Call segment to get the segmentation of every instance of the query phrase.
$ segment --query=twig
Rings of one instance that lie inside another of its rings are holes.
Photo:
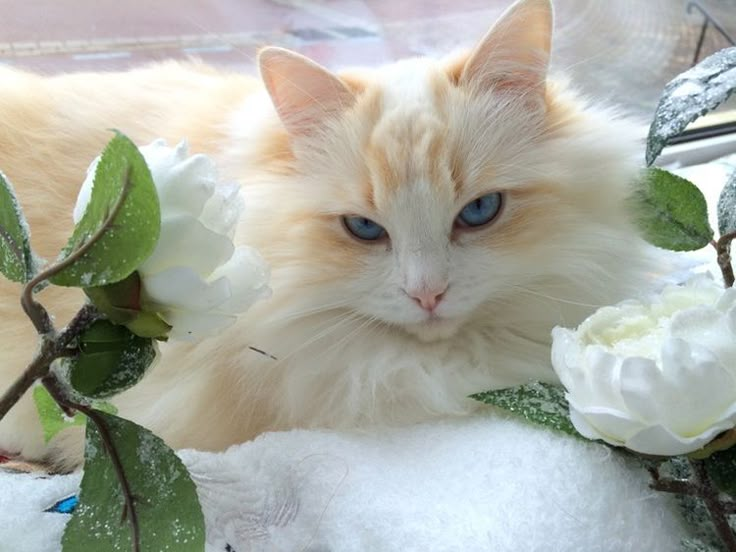
[[[43,384],[57,403],[69,409],[78,411],[85,415],[96,425],[105,449],[109,456],[116,476],[121,487],[124,503],[124,508],[121,520],[128,519],[132,535],[132,552],[140,552],[140,528],[134,496],[117,448],[106,421],[97,411],[90,407],[73,401],[68,397],[62,385],[54,375],[50,374],[42,379]]]
[[[708,474],[703,461],[695,460],[689,460],[693,473],[693,478],[684,480],[678,479],[661,478],[658,469],[654,467],[648,469],[653,479],[650,485],[654,490],[697,497],[703,501],[710,514],[715,530],[728,552],[736,552],[736,536],[730,526],[728,516],[736,513],[736,502],[721,500],[719,491],[714,486]]]
[[[701,497],[705,504],[710,514],[717,532],[729,552],[736,552],[736,536],[730,526],[728,519],[728,515],[722,503],[719,498],[719,492],[714,486],[707,472],[704,462],[691,460],[690,462],[698,484],[702,490]]]
[[[656,490],[664,492],[694,496],[700,496],[700,489],[689,480],[683,479],[679,479],[661,478],[656,467],[653,467],[648,470],[653,479],[652,483],[650,483],[650,487]]]
[[[731,260],[730,248],[732,240],[736,239],[736,231],[722,235],[716,242],[711,241],[711,245],[713,245],[716,250],[717,256],[717,261],[722,273],[725,285],[725,286],[729,288],[733,286],[735,281],[734,272]]]
[[[11,408],[33,384],[36,380],[44,377],[49,373],[50,367],[54,360],[75,353],[68,349],[73,340],[77,337],[90,325],[101,316],[93,305],[86,305],[80,310],[61,333],[56,336],[53,332],[42,337],[42,344],[40,350],[23,373],[7,390],[0,399],[0,421]]]
[[[87,253],[108,230],[123,205],[132,184],[129,176],[130,168],[126,167],[123,186],[115,203],[103,222],[95,232],[75,250],[62,260],[37,274],[24,288],[21,298],[21,305],[39,334],[45,334],[53,331],[53,325],[46,309],[33,298],[34,289],[40,284],[49,279],[71,265]]]

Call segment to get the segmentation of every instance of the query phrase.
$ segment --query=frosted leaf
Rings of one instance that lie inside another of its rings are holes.
[[[681,74],[667,84],[660,99],[648,136],[646,158],[647,164],[651,165],[671,138],[678,135],[693,121],[702,115],[712,110],[729,98],[736,88],[736,46],[719,51],[705,59],[696,66]]]
[[[119,393],[136,384],[143,376],[155,359],[157,350],[152,339],[139,337],[123,326],[113,324],[106,320],[98,320],[79,337],[80,354],[63,362],[68,371],[68,379],[74,389],[85,397],[94,398],[105,398]]]
[[[149,431],[127,420],[98,412],[104,419],[117,450],[134,498],[140,530],[141,551],[201,552],[205,546],[204,521],[194,485],[185,467],[173,451]],[[64,552],[87,550],[131,551],[131,533],[127,515],[123,518],[124,502],[122,493],[110,460],[95,424],[88,422],[84,474],[82,480],[78,506],[66,528],[62,542]]]
[[[80,192],[78,203],[85,205],[74,210],[84,213],[75,226],[73,233],[60,255],[60,260],[68,257],[88,242],[91,237],[101,232],[98,238],[85,253],[52,277],[50,282],[61,286],[84,287],[107,285],[122,280],[140,266],[142,262],[150,256],[159,238],[160,226],[160,212],[158,196],[146,162],[136,146],[125,136],[117,134],[106,146],[96,166],[94,173],[90,173]],[[88,184],[93,177],[94,184]]]
[[[712,238],[713,232],[708,222],[707,203],[701,191],[693,184],[687,180],[662,169],[654,167],[647,170],[631,200],[631,207],[643,237],[652,244],[662,248],[677,251],[690,251],[705,247]]]
[[[574,436],[579,436],[570,419],[568,403],[564,394],[564,389],[556,386],[539,382],[533,383],[511,388],[489,391],[472,395],[471,398],[509,411],[521,416],[530,422],[552,428]]]
[[[734,171],[724,186],[720,194],[717,206],[717,216],[719,231],[721,235],[736,231],[736,171]]]
[[[13,281],[21,283],[28,282],[33,276],[36,270],[36,259],[30,248],[30,231],[12,186],[3,173],[0,171],[0,272]]]

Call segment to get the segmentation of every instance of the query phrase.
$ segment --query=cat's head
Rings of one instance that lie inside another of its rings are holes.
[[[270,189],[272,227],[267,254],[291,287],[314,299],[314,308],[333,306],[395,326],[426,340],[452,336],[473,315],[504,317],[503,310],[523,288],[546,294],[538,282],[562,280],[578,271],[594,285],[601,283],[606,235],[621,221],[621,205],[634,164],[632,155],[638,148],[626,123],[610,120],[605,112],[586,110],[569,94],[547,80],[553,14],[549,0],[522,0],[511,6],[471,53],[445,60],[407,59],[379,69],[338,75],[291,51],[269,47],[260,53],[260,71],[285,133],[268,147],[286,177]]]

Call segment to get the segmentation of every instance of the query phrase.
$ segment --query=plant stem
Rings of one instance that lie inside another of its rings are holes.
[[[97,411],[86,405],[78,403],[69,398],[63,386],[54,374],[47,374],[42,381],[49,393],[59,405],[68,409],[79,411],[95,424],[98,430],[105,449],[109,456],[115,473],[122,490],[124,502],[123,520],[127,518],[130,524],[132,535],[132,552],[140,552],[140,529],[135,501],[123,464],[107,423],[103,416]]]
[[[736,502],[721,500],[719,491],[714,486],[707,472],[704,462],[699,460],[689,460],[693,474],[693,478],[687,480],[677,479],[661,478],[657,467],[649,468],[653,481],[650,485],[654,490],[697,497],[703,501],[711,517],[716,532],[728,552],[736,552],[736,535],[729,524],[728,516],[736,513]]]
[[[724,506],[719,497],[720,493],[714,486],[707,472],[704,462],[691,460],[690,463],[696,478],[696,482],[700,487],[702,492],[700,496],[704,502],[710,514],[717,532],[729,552],[736,552],[736,536],[730,526],[728,519],[728,514]]]
[[[71,252],[68,256],[37,274],[32,280],[27,283],[23,290],[21,298],[21,304],[26,314],[31,320],[39,334],[45,334],[53,331],[53,325],[46,309],[34,299],[33,295],[36,287],[74,263],[88,252],[103,236],[109,229],[123,205],[132,185],[129,175],[131,169],[127,167],[124,176],[124,183],[119,196],[102,223],[93,234],[76,249]]]
[[[732,240],[736,238],[736,231],[721,236],[716,242],[711,242],[714,247],[715,247],[717,255],[717,261],[722,273],[725,285],[729,288],[733,286],[735,281],[734,272],[731,260],[730,247]]]
[[[39,352],[26,369],[13,383],[0,398],[0,419],[1,421],[13,405],[15,405],[36,380],[48,374],[50,365],[57,357],[55,354],[55,344],[53,340],[45,340]]]
[[[57,335],[52,327],[50,333],[44,334],[40,350],[25,370],[20,376],[0,398],[0,421],[10,409],[37,380],[44,377],[49,373],[50,367],[54,360],[75,353],[68,348],[72,341],[77,337],[91,324],[101,316],[93,305],[85,305],[75,316],[64,330]]]

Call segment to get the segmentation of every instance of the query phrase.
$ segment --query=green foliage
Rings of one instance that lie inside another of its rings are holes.
[[[569,407],[564,395],[564,388],[544,383],[537,382],[512,388],[489,391],[472,395],[471,398],[512,412],[533,423],[544,426],[575,436],[580,437],[569,418]]]
[[[649,168],[632,199],[632,206],[637,217],[637,222],[644,238],[651,243],[659,247],[676,251],[685,251],[696,250],[706,246],[713,237],[713,231],[708,223],[707,206],[704,196],[696,186],[687,180],[662,169]]]
[[[122,467],[129,482],[140,529],[140,550],[146,552],[158,552],[166,550],[181,552],[203,552],[205,544],[204,521],[194,485],[186,469],[176,454],[151,432],[133,423],[115,416],[100,414],[108,427],[110,435],[119,453]],[[99,431],[94,423],[88,423],[84,474],[81,482],[80,501],[64,532],[62,543],[62,552],[77,552],[85,550],[131,551],[132,538],[129,521],[130,513],[125,511],[123,494],[115,473],[114,468]]]
[[[720,235],[724,235],[736,231],[736,170],[734,172],[724,186],[720,194],[717,206],[717,216]]]
[[[44,439],[47,443],[60,431],[69,427],[84,425],[85,419],[83,415],[77,413],[71,418],[66,415],[44,387],[38,384],[33,390],[33,397],[41,423],[44,435]]]
[[[716,486],[722,491],[736,498],[736,447],[732,447],[726,450],[714,453],[704,461],[708,474]]]
[[[134,272],[126,278],[118,282],[104,286],[85,288],[85,292],[99,310],[103,313],[113,322],[117,324],[122,324],[139,336],[160,339],[165,339],[171,328],[156,312],[141,311],[141,281],[138,272]]]
[[[149,170],[137,147],[125,136],[117,133],[104,150],[96,171],[91,199],[82,218],[76,226],[72,236],[60,256],[60,261],[74,254],[97,234],[99,237],[84,254],[51,278],[52,283],[64,286],[82,287],[101,286],[122,280],[142,264],[151,254],[158,240],[160,229],[160,210],[158,196]]]
[[[25,283],[32,279],[35,272],[34,260],[29,241],[29,230],[25,219],[12,186],[3,173],[0,171],[0,271],[10,280],[21,283]]]
[[[77,412],[72,418],[67,416],[43,386],[37,385],[33,390],[33,397],[43,430],[45,442],[49,442],[57,433],[69,427],[84,425],[87,418],[82,414]],[[96,409],[112,414],[116,414],[117,410],[112,404],[100,401],[96,401],[93,403]]]
[[[692,68],[676,77],[666,85],[655,112],[654,119],[649,131],[647,143],[646,159],[648,166],[653,163],[669,140],[684,131],[688,124],[704,114],[714,109],[728,98],[736,89],[736,47],[722,50],[708,57]]]
[[[113,324],[106,320],[99,320],[82,333],[79,339],[79,355],[64,361],[69,371],[69,381],[74,389],[86,397],[103,398],[119,393],[132,386],[140,380],[155,358],[156,350],[152,339],[139,337],[123,326]]]

